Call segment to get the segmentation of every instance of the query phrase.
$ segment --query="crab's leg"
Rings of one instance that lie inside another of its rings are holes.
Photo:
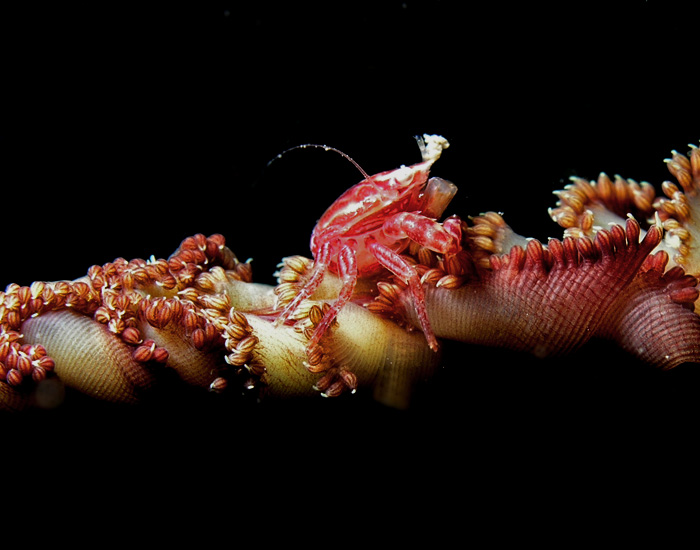
[[[285,308],[275,320],[275,325],[279,326],[285,322],[294,313],[301,303],[313,294],[322,282],[330,260],[332,249],[332,243],[327,242],[320,248],[319,252],[315,258],[312,270],[309,279],[290,303]]]
[[[386,220],[382,227],[384,234],[390,238],[401,239],[407,238],[440,254],[453,254],[459,251],[461,238],[461,223],[454,217],[448,218],[442,224],[420,214],[408,212],[402,212]]]
[[[316,328],[306,348],[312,350],[316,347],[323,336],[337,316],[340,310],[347,304],[351,297],[358,278],[358,274],[356,258],[355,242],[351,240],[341,248],[338,254],[338,266],[339,274],[343,282],[338,298],[333,302],[329,310],[324,314],[323,318]]]
[[[379,262],[383,266],[406,283],[412,296],[417,317],[430,348],[434,351],[438,351],[439,348],[437,340],[430,324],[425,304],[425,299],[424,294],[419,276],[415,268],[395,252],[385,246],[380,244],[371,239],[367,244],[367,248]]]

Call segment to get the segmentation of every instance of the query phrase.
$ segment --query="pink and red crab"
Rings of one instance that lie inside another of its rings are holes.
[[[307,348],[310,353],[316,348],[340,311],[351,298],[358,278],[374,276],[386,269],[405,283],[409,290],[420,326],[431,349],[437,352],[438,342],[430,324],[420,277],[415,267],[400,255],[412,241],[439,254],[448,255],[460,252],[461,224],[459,218],[448,218],[442,224],[437,221],[457,191],[457,187],[449,181],[435,177],[428,179],[429,169],[450,144],[444,137],[427,134],[417,139],[423,161],[414,165],[380,173],[370,177],[363,171],[364,179],[346,191],[330,206],[319,220],[312,233],[310,244],[314,262],[307,281],[295,297],[284,309],[276,320],[277,325],[284,323],[319,287],[327,270],[336,274],[342,279],[342,287],[338,297],[326,313],[309,340]]]

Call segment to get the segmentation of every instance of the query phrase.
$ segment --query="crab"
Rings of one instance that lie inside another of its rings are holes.
[[[342,280],[342,287],[336,300],[327,311],[311,336],[307,345],[307,352],[311,353],[317,346],[341,310],[350,300],[359,277],[371,277],[387,270],[404,282],[409,290],[418,321],[430,348],[435,352],[440,348],[429,321],[420,277],[415,267],[400,255],[413,241],[439,254],[447,255],[460,252],[461,224],[458,218],[448,218],[442,224],[437,221],[457,191],[457,187],[449,181],[435,177],[428,179],[429,169],[450,143],[440,135],[426,135],[416,137],[423,161],[414,165],[380,173],[370,177],[351,159],[366,178],[347,190],[330,206],[319,220],[311,235],[310,246],[314,261],[306,282],[295,297],[282,311],[276,319],[278,325],[286,322],[304,300],[308,299],[320,285],[327,271],[337,274]]]

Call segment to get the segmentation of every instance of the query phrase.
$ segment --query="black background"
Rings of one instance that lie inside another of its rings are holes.
[[[370,174],[420,160],[414,134],[441,133],[452,143],[432,172],[455,182],[460,190],[447,212],[464,216],[497,209],[518,233],[542,239],[561,234],[546,212],[571,174],[595,178],[600,171],[659,184],[669,177],[662,159],[699,141],[692,19],[672,3],[651,0],[598,5],[585,2],[490,4],[411,1],[383,2],[251,4],[226,2],[211,13],[163,6],[137,9],[110,6],[27,10],[6,20],[22,31],[9,50],[1,133],[3,250],[0,259],[0,284],[74,278],[115,257],[167,257],[188,234],[222,232],[239,259],[253,258],[255,279],[271,284],[276,262],[290,254],[309,254],[308,239],[317,218],[342,191],[359,180],[359,172],[340,156],[318,150],[293,151],[268,167],[268,162],[288,147],[309,142],[335,146],[350,155]],[[355,463],[372,453],[378,435],[381,448],[415,449],[502,468],[513,482],[529,460],[565,468],[574,457],[605,468],[607,455],[631,440],[645,449],[690,441],[678,426],[697,421],[698,376],[693,365],[660,374],[607,345],[591,346],[569,357],[544,362],[520,355],[447,343],[441,372],[418,395],[410,411],[391,411],[360,395],[334,402],[321,399],[288,404],[244,404],[178,391],[150,405],[127,410],[104,407],[76,396],[60,410],[25,417],[60,434],[119,448],[196,441],[201,448],[233,442],[242,450],[279,437],[279,454],[298,447],[318,449],[330,441],[352,450]]]

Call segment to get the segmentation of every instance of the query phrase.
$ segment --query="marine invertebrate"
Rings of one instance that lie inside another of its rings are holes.
[[[365,175],[365,179],[342,194],[325,212],[312,232],[310,248],[314,256],[313,266],[305,284],[299,288],[295,296],[278,317],[276,323],[282,323],[318,288],[327,270],[339,274],[344,282],[339,295],[310,338],[309,348],[313,351],[339,312],[350,299],[359,277],[370,277],[386,269],[403,280],[412,296],[418,322],[433,350],[437,350],[438,345],[425,310],[425,301],[420,280],[415,268],[399,255],[412,241],[441,254],[454,254],[459,250],[460,224],[454,217],[441,224],[435,221],[443,212],[456,192],[456,186],[439,178],[427,179],[430,168],[449,144],[442,136],[426,135],[418,138],[423,162],[372,176]]]
[[[663,183],[664,197],[657,197],[652,185],[601,175],[594,183],[578,178],[557,194],[559,201],[549,214],[564,228],[564,237],[543,243],[517,235],[499,214],[490,212],[463,221],[454,215],[440,225],[437,221],[455,190],[439,180],[427,186],[427,171],[439,155],[424,155],[423,163],[365,179],[373,181],[419,182],[405,201],[393,195],[378,207],[358,201],[359,186],[331,210],[331,222],[322,225],[316,260],[296,256],[283,259],[276,287],[252,282],[251,264],[238,260],[221,235],[189,237],[168,259],[118,260],[88,269],[86,276],[73,281],[36,282],[29,286],[9,285],[0,296],[0,407],[13,411],[37,402],[41,385],[52,378],[102,400],[130,403],[143,399],[168,367],[186,384],[218,392],[235,388],[277,396],[336,395],[361,387],[370,387],[379,401],[405,407],[415,381],[431,376],[440,361],[439,349],[431,337],[516,349],[542,357],[568,353],[594,338],[609,339],[646,362],[668,369],[684,362],[700,362],[700,319],[694,309],[698,297],[697,198],[700,181],[700,151],[692,146],[688,157],[674,151],[667,165],[679,184]],[[391,255],[378,255],[372,244],[383,238]],[[367,197],[370,202],[382,195],[372,188]]]

